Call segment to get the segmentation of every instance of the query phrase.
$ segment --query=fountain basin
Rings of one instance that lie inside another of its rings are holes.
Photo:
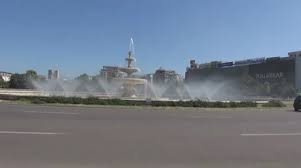
[[[114,78],[113,81],[121,84],[130,85],[144,85],[147,81],[148,80],[137,78]]]

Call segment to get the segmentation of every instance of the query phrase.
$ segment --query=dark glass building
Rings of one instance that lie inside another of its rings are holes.
[[[203,81],[204,82],[209,80],[215,82],[222,82],[228,80],[235,81],[235,87],[243,91],[248,90],[248,93],[255,95],[282,96],[293,96],[296,92],[301,91],[301,51],[287,53],[289,55],[285,57],[278,57],[262,58],[250,59],[232,62],[220,62],[216,61],[209,63],[201,64],[197,64],[194,59],[190,61],[190,67],[187,68],[185,75],[185,81],[187,84],[196,83],[201,85]]]

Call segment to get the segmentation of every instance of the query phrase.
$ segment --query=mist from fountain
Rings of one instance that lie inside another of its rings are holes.
[[[153,84],[145,80],[143,84],[135,85],[129,87],[123,83],[113,81],[109,82],[100,78],[95,80],[87,81],[74,80],[66,81],[59,80],[37,81],[32,81],[36,89],[44,93],[44,95],[55,96],[73,96],[84,97],[93,96],[105,98],[128,98],[143,99],[164,100],[168,99],[173,100],[181,100],[198,99],[207,101],[222,100],[237,100],[243,97],[236,80],[225,80],[222,82],[217,82],[214,80],[208,80],[200,82],[190,83],[183,83],[185,82],[164,84],[163,85]],[[131,94],[126,94],[125,90],[130,88],[136,93],[131,93],[133,91],[127,91]]]
[[[236,89],[234,89],[236,85],[236,81],[217,77],[210,79],[203,80],[202,82],[194,82],[186,83],[183,81],[173,81],[163,84],[157,84],[151,83],[144,79],[135,77],[133,74],[141,70],[135,66],[136,59],[135,58],[135,50],[133,37],[130,40],[128,55],[125,60],[126,60],[127,66],[123,67],[109,67],[108,70],[113,70],[114,73],[117,68],[117,73],[123,73],[122,77],[117,77],[113,76],[113,78],[109,80],[100,76],[91,80],[86,81],[76,80],[71,80],[67,81],[59,80],[35,81],[32,82],[37,90],[47,93],[48,95],[63,96],[82,96],[80,97],[94,96],[112,98],[130,98],[153,99],[171,99],[178,100],[195,99],[208,100],[229,99],[241,96],[240,91]]]

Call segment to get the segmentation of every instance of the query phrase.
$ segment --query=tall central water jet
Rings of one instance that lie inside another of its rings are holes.
[[[117,89],[118,88],[117,94],[122,97],[135,97],[143,95],[145,95],[145,90],[146,80],[144,79],[138,78],[134,76],[134,73],[138,72],[141,70],[139,68],[135,66],[136,58],[135,60],[134,49],[134,42],[132,38],[131,37],[130,42],[129,49],[127,57],[125,59],[127,65],[123,67],[113,66],[104,66],[102,70],[102,72],[107,80],[112,82],[113,85],[118,85]],[[142,93],[136,90],[141,90],[142,87],[143,93]]]
[[[133,73],[139,72],[141,70],[137,67],[135,67],[134,62],[135,64],[136,60],[134,56],[134,42],[132,38],[131,37],[130,42],[128,54],[128,57],[125,59],[127,63],[127,67],[121,67],[118,69],[122,72],[126,73],[127,75],[127,77],[131,77]]]
[[[182,98],[183,93],[178,90],[184,86],[180,84],[176,78],[176,80],[168,83],[164,83],[163,86],[157,84],[159,83],[153,83],[153,76],[143,75],[134,75],[141,70],[134,64],[136,63],[134,42],[132,38],[130,38],[129,48],[125,59],[126,65],[122,66],[103,66],[99,74],[88,80],[83,80],[79,78],[72,80],[57,80],[37,81],[33,81],[34,85],[38,90],[43,91],[49,95],[78,96],[95,96],[113,98],[121,98],[150,99],[173,98],[178,97]]]

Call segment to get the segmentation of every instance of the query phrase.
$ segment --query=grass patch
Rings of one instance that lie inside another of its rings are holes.
[[[278,100],[272,100],[267,103],[262,105],[262,107],[286,107],[286,105],[282,102]]]
[[[45,102],[39,99],[33,99],[32,98],[31,103],[36,104],[45,104]]]
[[[101,99],[97,97],[89,97],[85,98],[77,97],[64,97],[60,96],[44,97],[20,97],[17,96],[13,97],[9,97],[6,99],[12,100],[23,101],[27,101],[34,104],[73,104],[96,105],[108,105],[131,106],[143,106],[166,107],[185,107],[208,108],[229,108],[252,107],[257,107],[257,103],[253,102],[212,102],[199,100],[181,101],[156,101],[146,100],[148,101],[142,100],[133,100],[111,99]],[[272,106],[273,107],[280,107],[275,105],[273,101]]]

